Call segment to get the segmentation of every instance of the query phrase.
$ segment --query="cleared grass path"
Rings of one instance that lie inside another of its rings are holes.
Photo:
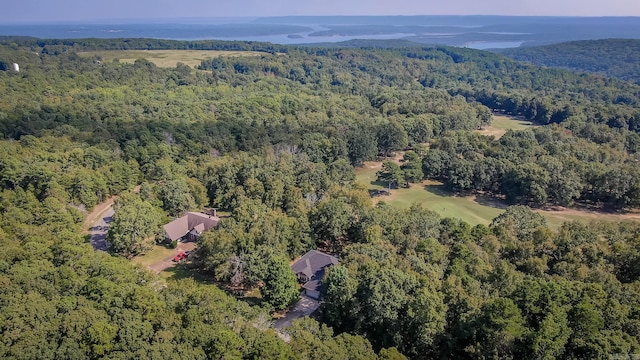
[[[267,53],[250,51],[227,51],[205,50],[107,50],[103,51],[80,52],[79,56],[86,57],[100,56],[103,61],[110,62],[116,59],[123,63],[133,63],[138,59],[145,59],[153,63],[159,67],[175,67],[178,62],[181,62],[192,67],[200,65],[202,60],[210,59],[221,56],[257,56],[264,55]]]
[[[435,212],[444,217],[449,217],[458,218],[471,224],[488,224],[503,211],[502,209],[484,205],[465,197],[452,196],[452,194],[444,189],[444,185],[434,181],[426,181],[420,184],[411,184],[410,188],[393,189],[390,196],[381,196],[373,198],[373,202],[384,201],[393,206],[404,209],[409,207],[415,203],[420,203],[426,208]],[[380,168],[380,163],[369,162],[362,168],[356,169],[356,180],[365,186],[369,189],[384,189],[384,185],[375,181],[376,177],[376,173]]]
[[[482,135],[490,136],[494,136],[498,139],[504,135],[508,130],[523,130],[528,129],[535,126],[532,122],[528,121],[522,119],[504,115],[494,115],[491,124],[481,129],[476,131],[478,133]]]
[[[420,184],[413,184],[408,188],[393,189],[390,196],[380,196],[373,199],[374,203],[384,201],[393,206],[400,208],[408,208],[415,203],[422,204],[424,208],[431,210],[444,217],[458,218],[472,225],[481,224],[488,225],[496,217],[502,213],[507,206],[502,200],[487,196],[480,195],[468,196],[457,196],[446,190],[443,184],[433,181],[426,181]],[[565,208],[558,207],[553,209],[535,210],[546,218],[548,225],[552,228],[559,228],[564,222],[577,220],[587,223],[595,221],[618,221],[631,220],[640,221],[640,212],[633,212],[620,214],[600,212],[583,209]],[[367,162],[364,167],[356,169],[356,180],[372,191],[385,188],[384,184],[376,182],[376,173],[381,167],[381,162]]]

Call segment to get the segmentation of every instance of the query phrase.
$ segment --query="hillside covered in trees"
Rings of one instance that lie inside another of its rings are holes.
[[[517,48],[501,50],[499,52],[515,60],[524,61],[541,66],[563,68],[576,71],[591,72],[640,84],[640,40],[628,39],[606,39],[602,40],[590,40],[569,42],[542,46]]]
[[[110,358],[342,359],[502,358],[545,359],[603,358],[640,352],[640,225],[636,223],[568,223],[553,231],[529,206],[586,204],[622,212],[640,205],[640,179],[637,168],[640,143],[640,86],[623,81],[523,64],[493,53],[445,47],[378,49],[337,49],[215,42],[167,42],[166,47],[262,51],[264,56],[213,58],[194,69],[183,64],[163,69],[142,58],[130,64],[77,54],[89,50],[164,48],[164,41],[145,39],[117,40],[64,40],[7,39],[0,46],[0,62],[20,64],[20,71],[0,70],[0,246],[0,357],[20,359]],[[486,227],[442,217],[418,204],[404,211],[381,202],[374,206],[367,191],[354,182],[354,166],[407,149],[403,165],[389,170],[396,185],[436,178],[459,193],[491,193],[514,205]],[[210,206],[230,212],[217,228],[201,237],[188,270],[204,283],[189,279],[164,281],[126,259],[145,252],[145,242],[160,232],[160,226],[184,211]],[[289,261],[316,247],[334,253],[342,262],[327,273],[324,303],[319,321],[305,318],[279,334],[270,327],[270,311],[286,307],[296,296],[288,270]],[[108,253],[94,252],[80,232],[86,210],[117,193],[116,224],[110,235],[115,244]],[[522,116],[542,126],[535,129],[509,132],[499,140],[471,133],[491,121],[492,110]],[[261,290],[261,302],[252,305],[221,289]]]

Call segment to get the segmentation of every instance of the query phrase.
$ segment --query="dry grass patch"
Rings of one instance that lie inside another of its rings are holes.
[[[552,209],[539,209],[535,211],[543,215],[546,219],[549,225],[553,228],[558,228],[563,222],[578,221],[588,224],[595,221],[605,221],[618,222],[631,220],[632,221],[640,221],[640,213],[638,210],[622,213],[613,213],[601,211],[595,211],[586,209],[574,208],[555,207]]]
[[[145,59],[153,63],[159,67],[174,67],[180,62],[193,67],[201,64],[201,61],[221,56],[229,56],[233,57],[242,56],[259,56],[267,54],[263,52],[247,51],[228,51],[206,50],[108,50],[102,51],[79,52],[79,56],[88,57],[98,56],[102,58],[102,61],[110,62],[116,59],[124,63],[133,63],[138,59]]]
[[[523,119],[519,117],[515,117],[503,115],[494,115],[492,121],[490,125],[486,126],[479,130],[476,130],[476,132],[482,135],[489,136],[494,136],[497,140],[501,137],[509,130],[524,130],[536,126],[531,122]]]

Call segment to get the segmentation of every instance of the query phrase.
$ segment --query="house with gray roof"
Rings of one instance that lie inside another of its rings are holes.
[[[203,233],[210,230],[216,226],[220,220],[215,213],[211,215],[195,212],[187,212],[184,216],[180,217],[165,225],[164,224],[165,238],[169,241],[183,241],[181,240],[194,241]]]
[[[322,280],[325,274],[326,269],[334,265],[338,264],[338,259],[331,255],[315,250],[311,250],[304,255],[291,266],[299,281],[303,286],[305,295],[318,300],[320,297],[322,286]]]

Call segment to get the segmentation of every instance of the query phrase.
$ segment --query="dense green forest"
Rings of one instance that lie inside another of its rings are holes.
[[[640,84],[640,40],[628,39],[605,39],[603,40],[590,40],[570,42],[534,47],[524,47],[501,50],[499,52],[515,60],[524,61],[541,66],[564,68],[569,70],[590,72],[629,81]]]
[[[640,206],[640,180],[637,167],[640,139],[640,87],[623,81],[523,64],[486,52],[445,47],[336,49],[219,42],[170,42],[146,39],[114,40],[63,40],[5,39],[0,46],[0,62],[20,64],[20,72],[0,70],[0,245],[0,357],[12,359],[124,358],[325,359],[480,358],[566,359],[597,358],[640,353],[640,223],[568,223],[553,231],[528,206],[583,204],[620,211]],[[441,180],[454,191],[490,193],[513,204],[489,226],[472,226],[456,219],[442,218],[418,204],[403,211],[381,202],[374,207],[367,190],[354,183],[354,166],[407,149],[402,167],[388,164],[379,175],[396,186],[429,178]],[[230,212],[216,229],[202,236],[188,270],[205,283],[189,279],[164,281],[126,259],[145,252],[147,239],[160,231],[160,225],[186,210],[199,210],[206,205]],[[342,262],[327,273],[324,304],[319,322],[306,317],[279,333],[270,328],[270,311],[287,307],[297,296],[288,261],[315,247],[336,254]],[[78,50],[192,48],[198,44],[207,49],[264,51],[264,57],[216,57],[193,69],[183,64],[163,69],[142,58],[131,64],[78,56]],[[80,232],[86,210],[119,193],[112,230],[110,253],[94,252]],[[498,140],[471,132],[491,122],[492,110],[522,116],[543,126],[531,130],[511,131]],[[260,289],[261,302],[251,305],[220,289]]]

